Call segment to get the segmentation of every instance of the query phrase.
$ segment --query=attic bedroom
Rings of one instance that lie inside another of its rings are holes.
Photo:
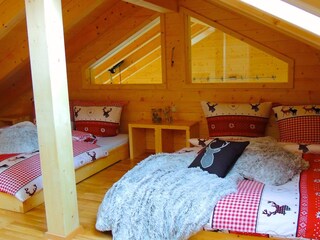
[[[15,1],[1,0],[0,5],[0,50],[0,136],[10,128],[29,121],[26,125],[32,133],[38,128],[38,137],[33,138],[40,150],[35,161],[41,162],[37,172],[43,172],[43,193],[33,187],[33,182],[26,191],[21,187],[25,196],[34,190],[36,194],[24,204],[0,192],[4,205],[0,204],[0,239],[7,239],[78,239],[113,239],[110,231],[99,231],[96,222],[102,215],[99,205],[103,206],[105,194],[125,174],[139,162],[155,153],[171,153],[197,145],[212,143],[208,138],[230,136],[215,129],[218,114],[226,115],[229,110],[237,113],[242,122],[248,111],[259,117],[258,126],[250,127],[258,131],[245,136],[250,138],[263,137],[301,144],[287,147],[299,154],[307,152],[297,147],[309,147],[312,157],[308,156],[306,161],[316,161],[319,157],[318,149],[320,128],[319,122],[320,94],[320,32],[314,33],[261,10],[244,1],[206,0],[61,0],[51,0],[44,4],[38,0]],[[244,237],[235,230],[229,234],[200,231],[189,239],[264,239],[267,235]],[[293,127],[280,125],[278,121],[291,116],[300,118],[300,114],[310,116],[307,121],[312,128],[305,128],[307,123],[301,123],[301,131],[293,137],[283,134],[286,130],[293,131]],[[304,10],[320,19],[320,6],[317,1],[307,0],[283,1]],[[113,119],[98,130],[84,118],[92,113],[92,109],[102,111],[104,117]],[[305,236],[302,229],[296,237],[311,236],[319,240],[320,232],[320,196],[314,198],[315,212],[312,219],[319,221],[310,234]],[[83,153],[77,152],[79,160],[94,163],[75,171],[71,160],[75,154],[74,145],[85,149]],[[101,136],[122,143],[107,150],[94,148],[102,142]],[[0,172],[19,158],[24,159],[27,155],[19,156],[14,151],[9,160],[0,158],[2,165]],[[16,148],[31,140],[20,138],[21,142],[15,142]],[[39,149],[23,150],[33,157]],[[303,172],[305,160],[301,160],[299,171]],[[221,139],[229,143],[240,139]],[[226,123],[228,118],[221,118],[221,126]],[[95,160],[108,158],[108,163]],[[242,134],[231,132],[238,137]],[[267,142],[271,147],[275,142]],[[2,154],[10,153],[3,150]],[[59,59],[52,61],[51,57]]]

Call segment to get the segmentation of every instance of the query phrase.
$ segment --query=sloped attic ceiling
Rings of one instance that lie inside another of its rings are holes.
[[[295,25],[285,21],[279,18],[268,13],[251,6],[241,1],[223,0],[207,0],[210,2],[241,14],[265,25],[287,35],[314,47],[320,50],[320,35],[315,34],[310,32]],[[320,2],[316,0],[283,0],[294,6],[301,8],[306,11],[320,17]]]
[[[221,6],[230,10],[241,14],[247,17],[249,17],[253,20],[262,23],[266,25],[290,36],[306,43],[316,48],[320,49],[320,36],[313,34],[309,32],[272,15],[266,12],[264,12],[245,3],[241,1],[237,0],[206,0],[213,4]],[[137,5],[155,10],[162,12],[168,12],[173,11],[176,9],[175,5],[176,1],[147,0],[125,0]],[[302,9],[310,13],[320,17],[320,1],[316,0],[282,0],[285,2]],[[171,2],[170,6],[167,2]],[[183,3],[183,0],[179,1]]]
[[[0,114],[6,114],[6,109],[15,108],[17,113],[29,112],[31,110],[17,104],[12,107],[13,102],[25,101],[30,101],[30,109],[32,106],[32,89],[30,71],[28,47],[24,1],[0,0],[0,67]],[[108,27],[101,24],[97,24],[98,21],[102,22],[108,15],[112,15],[126,4],[131,3],[132,9],[125,12],[128,15],[133,14],[135,10],[133,7],[137,8],[142,7],[164,13],[177,11],[179,3],[183,3],[184,0],[111,0],[96,0],[92,1],[84,0],[62,0],[62,5],[65,33],[65,38],[67,59],[73,57],[81,50],[97,39],[99,35],[117,25],[108,23]],[[312,35],[295,26],[285,24],[284,22],[265,14],[261,16],[261,12],[251,7],[244,8],[240,1],[228,0],[205,0],[209,3],[222,7],[250,18],[255,21],[259,22],[310,45],[320,50],[320,37]],[[319,14],[320,10],[320,2],[317,0],[284,0],[313,13]],[[113,21],[118,23],[126,20],[123,16],[118,18],[114,17]],[[78,38],[84,38],[85,35],[85,41],[77,41]]]
[[[11,109],[9,114],[22,113],[29,113],[32,106],[32,86],[30,69],[28,43],[24,2],[23,0],[16,1],[6,0],[0,0],[0,36],[0,93],[7,93],[5,94],[0,94],[0,114],[7,115],[7,109]],[[133,15],[138,7],[119,0],[62,0],[62,7],[65,36],[66,53],[67,61],[92,42],[93,42],[102,34],[106,31],[111,31],[119,25],[122,21],[126,21],[126,15]],[[17,104],[13,102],[29,102],[28,107]],[[118,9],[122,9],[127,6],[126,10],[122,15]],[[80,37],[82,41],[77,41]]]

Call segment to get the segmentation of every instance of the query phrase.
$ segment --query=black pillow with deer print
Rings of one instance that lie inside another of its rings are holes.
[[[200,151],[194,160],[190,165],[189,168],[194,167],[199,167],[203,170],[207,171],[212,174],[215,174],[223,179],[227,175],[237,160],[241,155],[249,143],[249,141],[241,142],[226,141],[218,139],[213,139],[209,144]]]

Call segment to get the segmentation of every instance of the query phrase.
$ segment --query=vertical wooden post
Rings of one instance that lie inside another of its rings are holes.
[[[78,213],[77,199],[72,147],[70,117],[69,108],[65,53],[61,4],[61,0],[25,0],[31,68],[33,85],[40,152],[42,176],[43,176],[44,194],[48,231],[46,235],[48,239],[62,239],[69,238],[73,235],[80,229]]]

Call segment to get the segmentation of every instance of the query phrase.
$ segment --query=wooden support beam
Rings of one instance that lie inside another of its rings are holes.
[[[123,0],[123,1],[136,5],[150,9],[161,13],[176,12],[178,12],[178,1],[176,0]]]
[[[61,0],[25,0],[27,21],[29,46],[31,61],[31,69],[37,122],[42,176],[43,180],[48,232],[47,233],[47,238],[52,239],[69,239],[80,229],[78,212],[76,188],[71,135],[71,129],[69,108],[64,39],[61,4]]]

